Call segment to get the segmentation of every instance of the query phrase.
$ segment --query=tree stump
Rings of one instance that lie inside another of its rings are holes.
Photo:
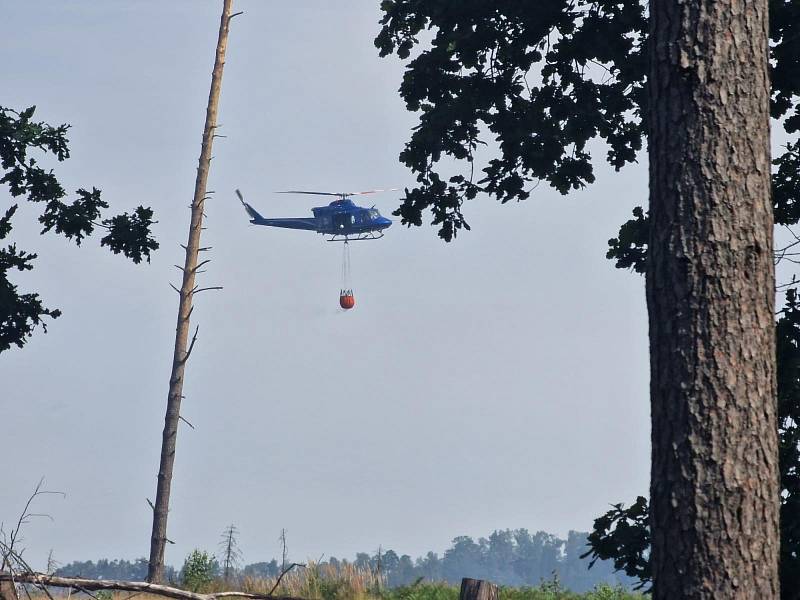
[[[498,600],[498,587],[494,584],[487,581],[468,578],[462,578],[459,600]]]

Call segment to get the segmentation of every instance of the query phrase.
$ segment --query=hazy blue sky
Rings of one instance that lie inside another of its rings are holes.
[[[356,309],[344,315],[338,308],[341,248],[312,233],[251,227],[232,192],[237,186],[264,216],[309,216],[313,198],[272,195],[270,191],[295,188],[339,190],[411,186],[414,179],[396,159],[414,122],[396,93],[403,72],[399,61],[379,59],[372,43],[379,18],[378,0],[238,1],[223,85],[220,118],[226,137],[215,146],[206,237],[214,261],[201,282],[226,288],[199,296],[194,314],[201,335],[188,368],[183,413],[197,428],[180,430],[170,521],[167,562],[178,565],[192,547],[215,549],[224,526],[236,523],[247,563],[278,555],[277,535],[286,527],[291,557],[346,556],[381,546],[412,554],[444,549],[456,534],[482,535],[507,526],[564,534],[570,529],[586,530],[610,502],[629,501],[647,490],[649,447],[647,339],[643,279],[615,269],[604,257],[607,239],[646,196],[646,167],[635,165],[618,174],[601,165],[596,186],[566,198],[541,185],[528,202],[503,206],[480,197],[464,209],[473,229],[448,246],[428,227],[407,230],[396,222],[383,240],[351,247]],[[148,553],[151,515],[145,498],[154,496],[177,304],[173,290],[186,233],[221,3],[207,0],[2,1],[0,105],[20,108],[36,104],[38,118],[54,123],[69,122],[72,158],[55,169],[68,190],[96,185],[117,212],[143,204],[155,208],[160,249],[150,265],[136,266],[99,248],[99,236],[80,249],[56,236],[37,237],[36,207],[21,206],[11,241],[40,254],[35,271],[15,278],[23,290],[34,290],[65,314],[25,347],[0,357],[0,392],[5,465],[0,493],[0,520],[13,520],[40,476],[67,498],[46,497],[35,508],[53,516],[25,528],[28,559],[41,568],[51,547],[58,560],[143,556]],[[386,215],[398,205],[397,193],[376,200]]]

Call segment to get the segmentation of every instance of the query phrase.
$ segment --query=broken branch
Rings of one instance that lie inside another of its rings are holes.
[[[199,329],[199,325],[197,325],[188,349],[185,355],[182,360],[183,363],[187,362],[193,350],[197,337]]]
[[[295,567],[306,567],[306,564],[296,563],[292,563],[281,572],[276,581],[274,585],[270,591],[267,596],[271,597],[280,584],[281,581],[284,576]]]

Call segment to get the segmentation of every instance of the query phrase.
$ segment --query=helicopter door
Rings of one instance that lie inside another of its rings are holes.
[[[334,229],[338,231],[341,230],[345,230],[349,227],[350,223],[350,215],[345,212],[341,212],[333,214],[333,221]]]

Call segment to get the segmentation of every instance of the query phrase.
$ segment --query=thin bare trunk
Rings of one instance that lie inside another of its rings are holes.
[[[217,120],[217,114],[233,0],[223,0],[223,6],[211,86],[193,199],[191,207],[191,221],[188,239],[185,249],[185,258],[179,304],[174,352],[163,435],[156,500],[154,505],[148,580],[153,583],[161,583],[163,579],[165,545],[167,541],[167,519],[182,395],[185,367],[196,337],[189,343],[190,319],[193,307],[193,296],[198,290],[195,285],[207,182],[212,154],[212,147]]]
[[[649,145],[651,238],[648,251],[647,294],[650,329],[652,427],[651,525],[654,600],[712,600],[743,599],[774,600],[778,598],[779,494],[775,376],[773,230],[770,184],[767,0],[660,0],[650,3]]]

